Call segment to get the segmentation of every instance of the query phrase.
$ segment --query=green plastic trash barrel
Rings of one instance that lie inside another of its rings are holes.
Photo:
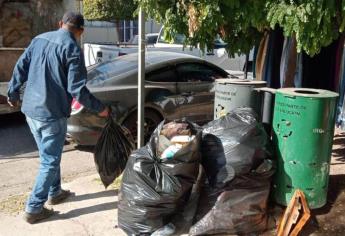
[[[216,119],[239,107],[248,107],[253,108],[256,113],[261,117],[262,99],[262,95],[255,88],[261,88],[266,86],[266,81],[258,81],[239,79],[216,79],[215,90],[214,118]]]
[[[277,157],[277,171],[274,179],[273,194],[276,202],[283,205],[287,205],[296,189],[301,189],[305,194],[309,207],[313,209],[323,207],[326,203],[329,177],[330,161],[334,132],[336,105],[338,94],[330,91],[313,89],[307,89],[285,88],[276,90],[273,124],[273,141],[275,146]]]

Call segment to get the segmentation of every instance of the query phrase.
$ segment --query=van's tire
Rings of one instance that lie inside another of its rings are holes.
[[[155,129],[163,119],[163,117],[157,112],[151,109],[145,109],[145,115],[144,113],[145,118],[144,129],[144,142],[146,143],[150,140],[151,135]],[[133,137],[136,142],[137,140],[137,111],[131,113],[124,121],[122,124],[124,126],[129,130]]]

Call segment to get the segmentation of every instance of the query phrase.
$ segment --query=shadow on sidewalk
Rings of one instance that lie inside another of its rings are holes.
[[[28,126],[25,120],[25,116],[21,113],[13,113],[15,114],[1,115],[0,118],[0,135],[1,139],[0,146],[0,159],[3,159],[9,157],[28,153],[37,151],[36,144]]]
[[[88,152],[90,153],[94,153],[95,147],[96,146],[88,146],[76,145],[75,148],[76,149],[80,151]]]
[[[329,184],[327,202],[325,206],[319,209],[311,210],[312,217],[308,222],[306,226],[302,231],[300,235],[302,236],[317,235],[329,236],[344,235],[345,229],[345,217],[342,217],[342,213],[344,212],[345,204],[345,175],[331,175]]]
[[[99,198],[106,197],[111,197],[116,196],[118,195],[118,191],[117,189],[115,190],[106,190],[99,192],[87,194],[79,195],[74,195],[67,200],[66,202],[76,202],[86,200]]]
[[[341,162],[345,162],[345,134],[343,133],[339,134],[335,134],[333,142],[332,157],[336,159],[334,160]],[[338,162],[337,164],[339,164]]]
[[[117,207],[118,203],[114,201],[115,202],[112,202],[104,203],[87,207],[76,209],[70,211],[62,214],[58,214],[50,219],[47,219],[47,221],[54,221],[64,219],[70,219],[75,218],[80,216],[94,213],[99,212],[111,210],[115,210]]]

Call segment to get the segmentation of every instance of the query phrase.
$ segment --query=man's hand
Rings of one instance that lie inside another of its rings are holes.
[[[98,113],[99,116],[104,117],[108,117],[110,115],[110,111],[109,107],[106,107],[102,112]]]
[[[12,101],[8,98],[7,100],[8,104],[12,107],[19,107],[20,106],[20,102],[18,101]]]

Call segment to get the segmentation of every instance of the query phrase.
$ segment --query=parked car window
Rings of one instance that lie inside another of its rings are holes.
[[[147,81],[156,82],[177,82],[177,77],[175,72],[173,68],[171,67],[167,67],[160,69],[150,72],[146,75],[146,79]]]
[[[155,44],[157,41],[158,35],[153,35],[151,36],[147,36],[147,44]]]
[[[216,80],[215,79],[227,77],[227,73],[216,68],[211,67],[211,66],[199,63],[185,63],[177,66],[177,71],[180,83],[181,82],[213,82]]]
[[[146,35],[146,44],[155,44],[157,42],[158,34],[149,34],[151,35]],[[138,35],[134,35],[133,38],[131,38],[128,42],[128,43],[133,44],[138,44],[139,40],[139,36]]]
[[[136,70],[138,66],[137,61],[137,57],[134,55],[126,55],[128,56],[118,57],[110,61],[99,64],[97,64],[88,70],[88,79],[93,81],[91,81],[92,84],[96,84],[100,81],[103,81],[108,79],[114,76],[117,76],[121,74],[126,73],[133,70]]]

